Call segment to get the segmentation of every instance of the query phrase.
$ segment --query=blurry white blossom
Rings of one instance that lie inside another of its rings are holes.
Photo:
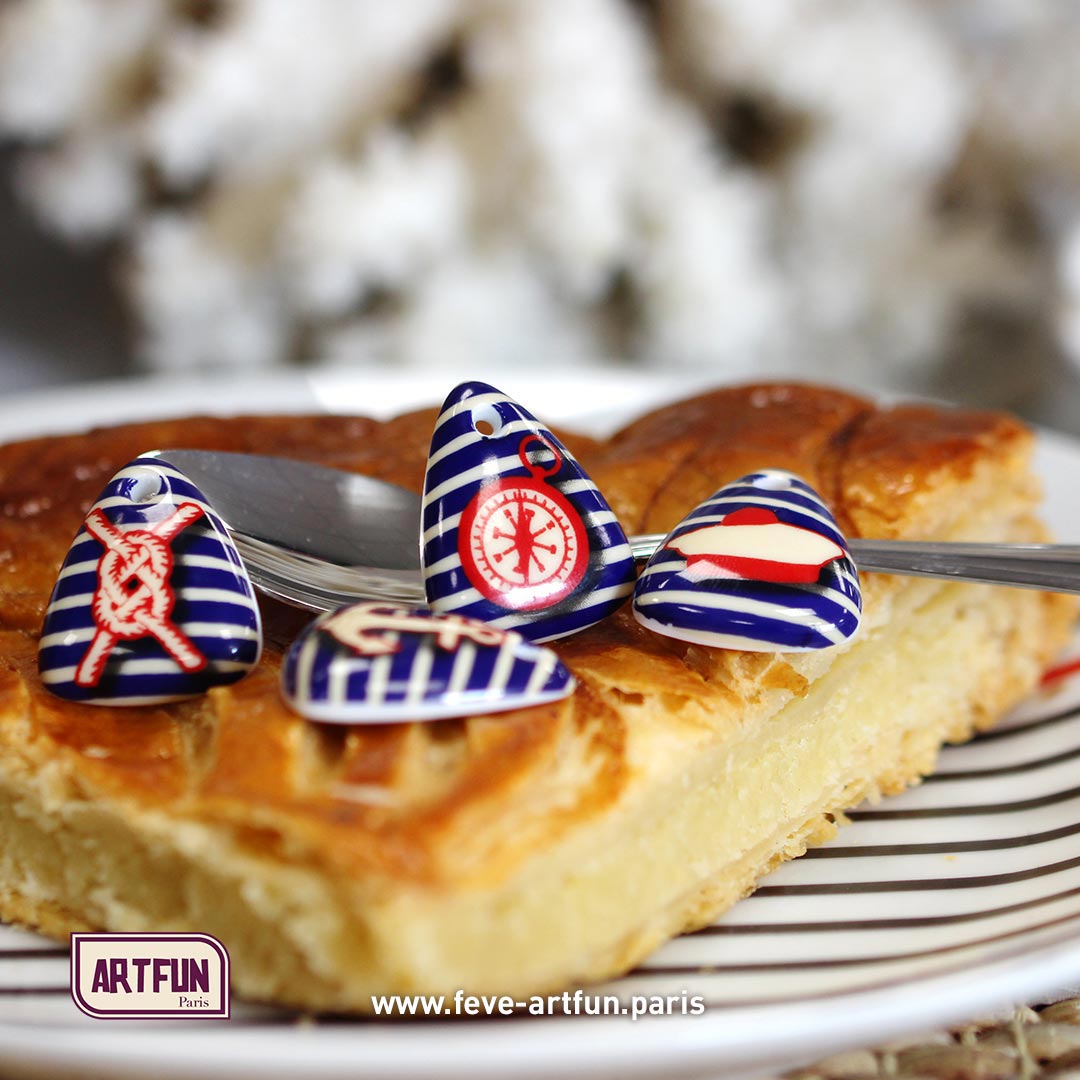
[[[391,131],[374,132],[359,160],[326,160],[314,166],[299,180],[297,193],[281,222],[281,262],[286,266],[295,303],[304,314],[312,317],[341,315],[376,289],[405,289],[434,264],[452,255],[466,239],[469,189],[457,147],[450,140],[410,140]]]
[[[116,239],[140,332],[139,353],[150,367],[254,366],[310,358],[419,365],[574,364],[603,356],[745,374],[762,367],[816,374],[919,370],[947,353],[958,326],[990,309],[1051,329],[1080,361],[1080,102],[1074,88],[1080,31],[1075,5],[1046,0],[407,0],[10,0],[0,11],[0,131],[24,142],[17,181],[28,205],[55,230],[74,239]]]

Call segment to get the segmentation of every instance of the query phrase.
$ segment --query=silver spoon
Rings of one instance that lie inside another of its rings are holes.
[[[166,450],[156,454],[185,473],[200,488],[229,529],[254,585],[272,597],[313,610],[329,610],[364,598],[419,604],[425,600],[419,557],[420,498],[415,494],[388,482],[290,459],[212,451]],[[860,570],[1080,594],[1080,545],[922,542],[851,539],[850,552]],[[646,560],[664,538],[664,533],[630,537],[634,557]]]

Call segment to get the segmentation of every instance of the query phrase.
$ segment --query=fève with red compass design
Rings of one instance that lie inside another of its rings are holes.
[[[502,477],[482,487],[463,512],[459,528],[459,554],[467,578],[483,596],[507,610],[524,611],[551,605],[571,594],[585,574],[590,556],[587,531],[578,511],[548,479],[560,469],[563,457],[549,441],[537,435],[528,435],[519,443],[518,454],[529,475],[525,477]],[[529,460],[529,444],[542,444],[555,458],[546,466]]]

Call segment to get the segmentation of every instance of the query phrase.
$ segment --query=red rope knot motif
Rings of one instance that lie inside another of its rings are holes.
[[[91,511],[85,522],[86,529],[105,549],[98,562],[98,583],[90,606],[96,628],[94,636],[76,671],[75,681],[78,686],[92,687],[98,685],[110,654],[117,641],[153,636],[184,671],[195,672],[205,667],[207,660],[186,635],[170,621],[176,595],[169,583],[174,563],[171,542],[179,532],[203,515],[203,507],[191,502],[181,504],[172,515],[143,528],[120,531],[98,507]]]

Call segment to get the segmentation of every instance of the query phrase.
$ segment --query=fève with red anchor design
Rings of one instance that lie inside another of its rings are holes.
[[[388,723],[432,720],[517,709],[560,699],[572,693],[576,682],[552,650],[525,640],[520,634],[457,615],[438,615],[427,609],[367,601],[342,608],[318,618],[300,634],[287,653],[281,672],[281,693],[290,706],[308,719],[332,723]]]
[[[625,534],[597,487],[564,445],[526,409],[490,385],[471,381],[460,385],[446,398],[435,425],[427,467],[423,499],[421,555],[428,603],[434,611],[459,614],[515,630],[531,641],[548,641],[580,631],[612,613],[634,589],[635,563]]]
[[[108,483],[89,512],[64,561],[45,615],[39,647],[39,668],[44,685],[53,693],[70,700],[106,705],[144,705],[182,699],[239,679],[257,663],[261,649],[260,616],[251,583],[226,529],[196,486],[164,459],[145,454],[124,467]]]

